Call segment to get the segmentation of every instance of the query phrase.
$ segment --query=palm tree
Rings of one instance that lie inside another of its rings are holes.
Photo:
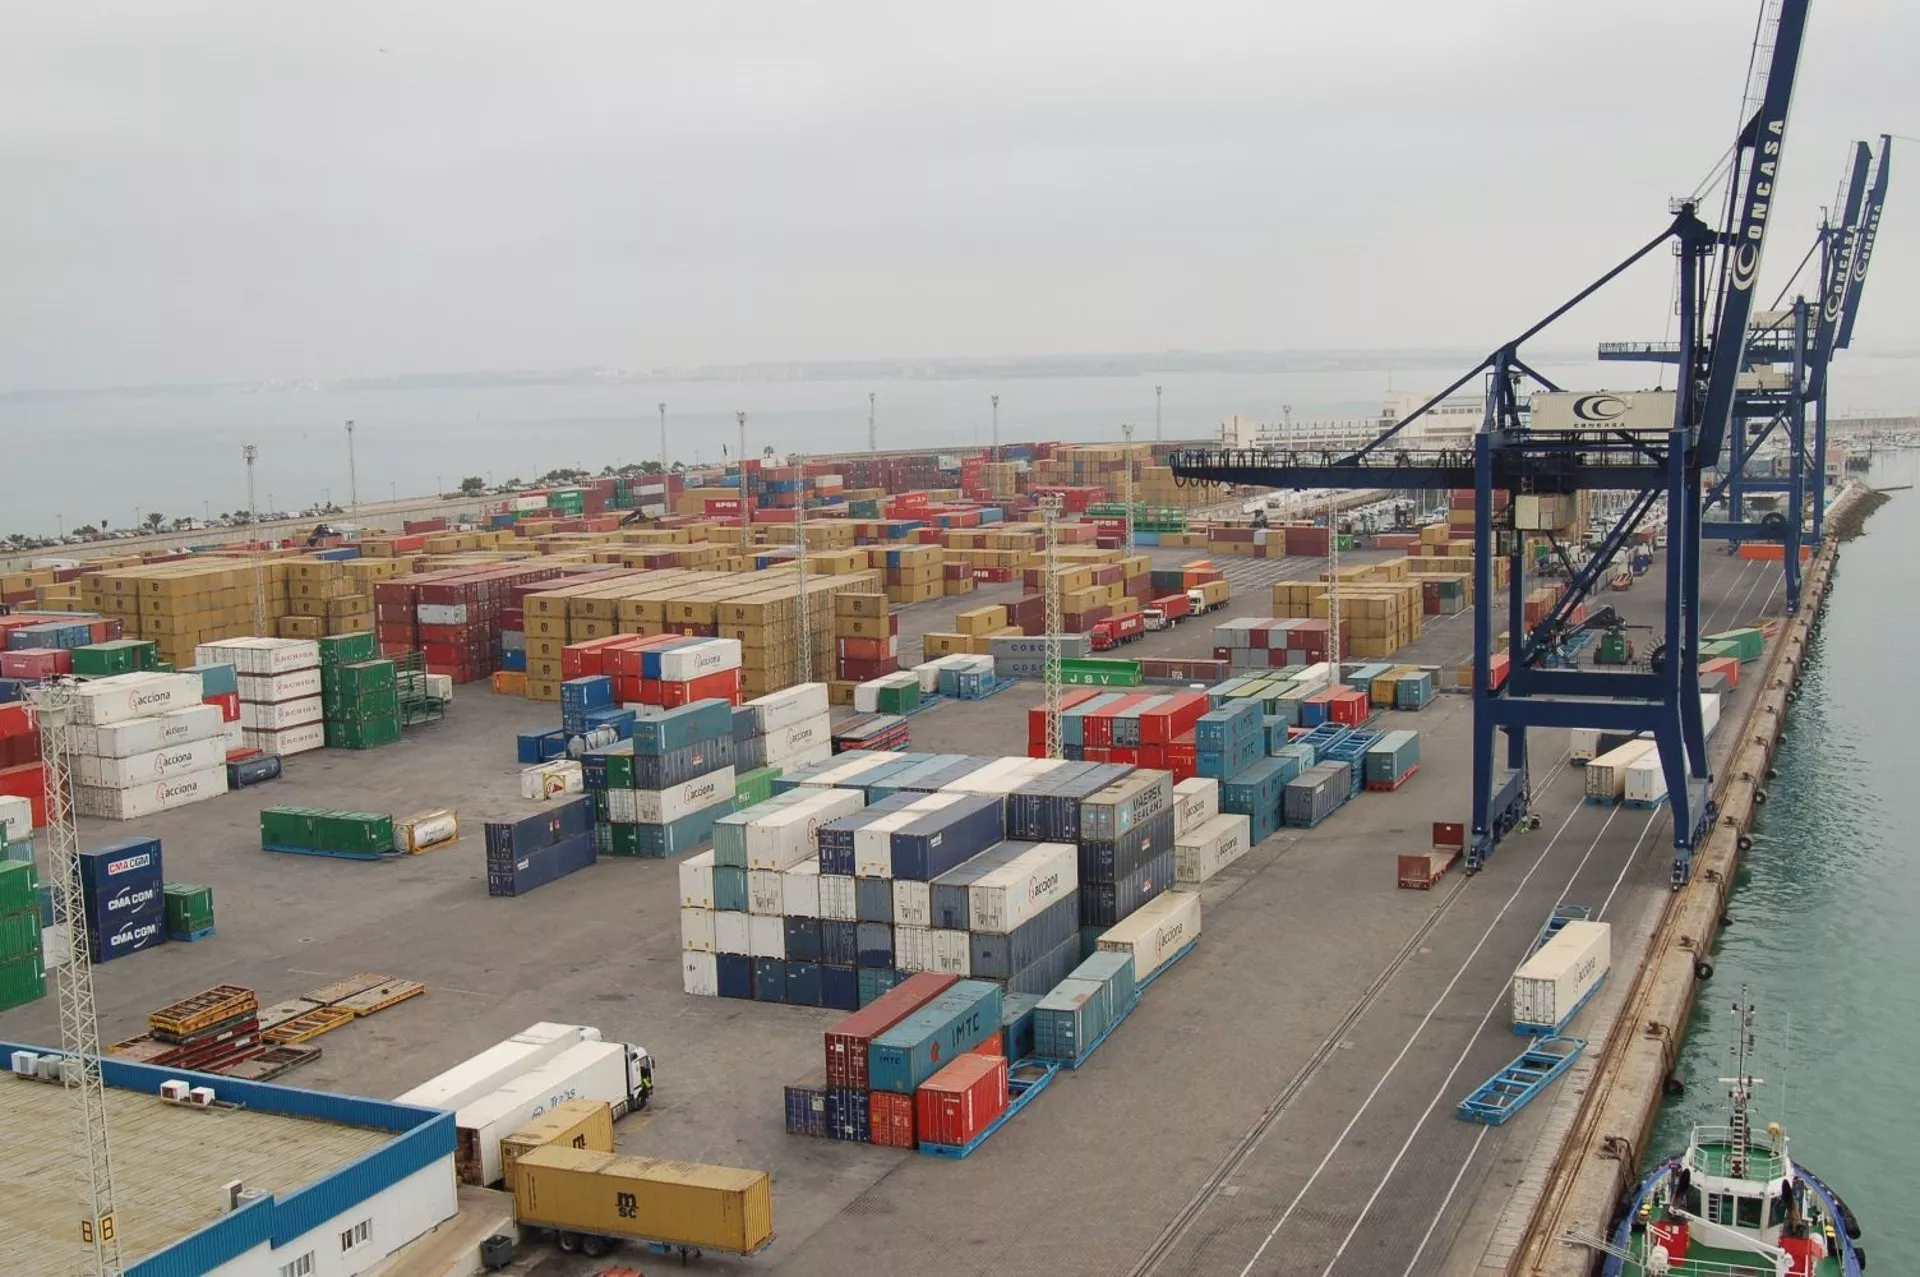
[[[157,512],[149,512],[145,518],[145,526],[149,531],[158,532],[163,528],[166,520],[164,514]]]

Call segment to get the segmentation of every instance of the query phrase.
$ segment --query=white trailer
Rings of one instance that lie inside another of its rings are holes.
[[[1564,924],[1558,933],[1523,963],[1513,976],[1511,987],[1512,1024],[1515,1033],[1547,1037],[1561,1032],[1604,981],[1610,969],[1610,924],[1575,919]]]
[[[455,1175],[463,1182],[487,1187],[500,1182],[505,1174],[499,1142],[563,1101],[581,1099],[608,1102],[616,1119],[645,1104],[652,1085],[652,1059],[642,1047],[617,1042],[585,1041],[570,1047],[541,1066],[458,1110],[456,1117]]]
[[[428,1080],[397,1097],[395,1103],[456,1111],[544,1064],[581,1042],[600,1040],[600,1030],[586,1026],[541,1021]]]
[[[1588,762],[1585,774],[1586,799],[1590,803],[1609,805],[1620,802],[1623,796],[1627,769],[1632,763],[1656,748],[1652,740],[1635,739]]]

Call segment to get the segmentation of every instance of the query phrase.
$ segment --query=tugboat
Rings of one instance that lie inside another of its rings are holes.
[[[1764,1081],[1748,1073],[1756,1011],[1745,988],[1731,1010],[1737,1022],[1734,1077],[1721,1080],[1730,1086],[1730,1125],[1693,1128],[1685,1156],[1656,1166],[1640,1184],[1610,1242],[1603,1277],[1859,1277],[1866,1270],[1867,1254],[1857,1243],[1861,1230],[1847,1206],[1822,1180],[1790,1159],[1787,1136],[1779,1123],[1770,1123],[1756,1139],[1748,1113],[1754,1087]]]

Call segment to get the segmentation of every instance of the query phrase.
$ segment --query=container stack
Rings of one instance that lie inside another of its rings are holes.
[[[114,841],[79,852],[86,929],[92,961],[98,963],[114,960],[166,942],[162,847],[159,839],[135,836]]]
[[[1114,925],[1171,886],[1173,876],[1175,808],[1173,775],[1165,771],[1139,770],[1081,801],[1079,856],[1082,929],[1100,929]]]
[[[226,747],[220,709],[201,703],[202,680],[198,674],[138,673],[100,679],[81,685],[76,718],[73,801],[77,814],[119,820],[135,819],[227,793]]]
[[[596,848],[606,854],[663,858],[684,854],[712,843],[714,822],[733,810],[737,773],[732,708],[725,700],[705,699],[634,721],[631,739],[601,747],[585,756],[595,764],[584,777],[596,813]]]
[[[864,806],[864,795],[858,790],[809,787],[781,794],[746,810],[722,815],[713,826],[713,850],[686,860],[681,869],[684,984],[689,993],[811,1005],[856,1005],[854,963],[850,952],[822,953],[821,922],[829,903],[821,892],[815,833],[821,826]],[[791,997],[787,988],[790,958],[800,968]],[[788,946],[788,925],[796,935],[792,951]],[[842,969],[834,973],[821,969],[828,964]]]
[[[517,897],[594,863],[596,856],[593,838],[593,804],[585,796],[568,802],[545,805],[540,811],[485,823],[489,895]]]
[[[394,660],[378,658],[372,632],[357,632],[328,637],[319,641],[319,651],[325,745],[330,748],[367,749],[397,742],[401,735],[401,718]]]
[[[0,859],[0,1011],[38,1000],[45,995],[42,925],[37,877],[33,860]],[[0,832],[0,841],[7,837]]]
[[[218,662],[190,666],[180,672],[199,676],[202,683],[201,703],[219,710],[222,738],[230,756],[235,751],[245,751],[244,730],[241,720],[237,670],[231,663]]]
[[[326,739],[319,644],[315,640],[242,637],[199,646],[195,651],[195,664],[226,663],[236,667],[244,747],[283,757],[324,747]]]
[[[300,560],[285,564],[287,613],[275,623],[279,638],[316,639],[329,636],[371,631],[373,624],[373,597],[367,590],[366,579],[350,575],[345,562],[321,560]]]
[[[883,594],[844,593],[835,597],[833,622],[835,679],[831,689],[835,703],[852,704],[853,686],[899,671],[898,648],[898,616],[889,611],[889,598]]]
[[[790,769],[825,762],[832,753],[828,687],[823,683],[806,683],[749,700],[733,713],[735,764],[740,775],[765,768]]]
[[[1200,716],[1195,724],[1196,763],[1198,775],[1225,781],[1247,768],[1264,755],[1266,747],[1260,703],[1250,700],[1230,701]]]
[[[44,826],[46,819],[44,808],[44,772],[40,750],[40,735],[24,703],[0,703],[0,802],[15,797],[27,806],[26,829],[19,835],[19,841],[25,841],[33,828]]]
[[[1303,770],[1298,777],[1286,784],[1283,802],[1284,823],[1290,827],[1309,828],[1316,826],[1346,802],[1353,792],[1352,764],[1345,762],[1324,762]]]

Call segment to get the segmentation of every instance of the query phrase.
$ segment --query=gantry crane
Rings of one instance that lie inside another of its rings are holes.
[[[35,687],[29,702],[39,731],[43,759],[49,871],[52,878],[55,923],[65,927],[66,949],[53,965],[63,1052],[60,1074],[69,1099],[80,1208],[78,1261],[84,1273],[118,1277],[122,1267],[113,1203],[110,1147],[93,985],[90,943],[72,801],[70,761],[72,724],[76,699],[70,681],[54,680]]]
[[[1733,147],[1723,228],[1708,227],[1692,199],[1676,203],[1670,223],[1640,248],[1362,448],[1348,454],[1213,448],[1178,451],[1169,461],[1180,480],[1289,488],[1470,489],[1475,492],[1474,766],[1467,868],[1477,870],[1526,812],[1530,796],[1525,732],[1532,726],[1650,732],[1659,743],[1672,809],[1675,887],[1690,877],[1693,850],[1713,818],[1698,682],[1700,516],[1704,472],[1721,464],[1742,370],[1810,0],[1781,0],[1757,40],[1742,128]],[[1520,347],[1636,263],[1671,243],[1679,261],[1678,389],[1595,395],[1566,391],[1526,363]],[[1647,671],[1550,668],[1547,661],[1574,609],[1589,596],[1629,537],[1664,496],[1666,502],[1668,562],[1663,618],[1669,656]],[[1524,533],[1553,531],[1517,523],[1518,501],[1496,514],[1493,499],[1609,489],[1635,494],[1597,547],[1572,572],[1566,593],[1537,625],[1524,626]],[[1481,429],[1468,449],[1414,449],[1394,442],[1404,429],[1475,378],[1485,378],[1486,408]],[[1493,558],[1507,557],[1510,668],[1503,682],[1493,684]],[[1495,733],[1507,737],[1506,767],[1495,772]]]
[[[1787,610],[1798,612],[1801,590],[1801,546],[1818,546],[1824,534],[1828,372],[1833,354],[1849,344],[1873,242],[1887,194],[1891,139],[1883,134],[1877,161],[1867,143],[1854,143],[1834,220],[1830,209],[1801,268],[1819,254],[1820,270],[1816,303],[1801,297],[1782,310],[1788,284],[1772,309],[1754,314],[1733,413],[1739,424],[1722,471],[1703,494],[1707,511],[1725,502],[1725,519],[1701,518],[1702,537],[1729,543],[1766,542],[1781,544]],[[1602,361],[1678,363],[1680,343],[1602,342],[1598,354]],[[1762,446],[1777,434],[1784,437],[1789,473],[1760,477],[1747,472]],[[1750,518],[1746,499],[1757,494],[1777,495],[1783,508]],[[1810,406],[1814,425],[1810,440],[1807,428]]]

